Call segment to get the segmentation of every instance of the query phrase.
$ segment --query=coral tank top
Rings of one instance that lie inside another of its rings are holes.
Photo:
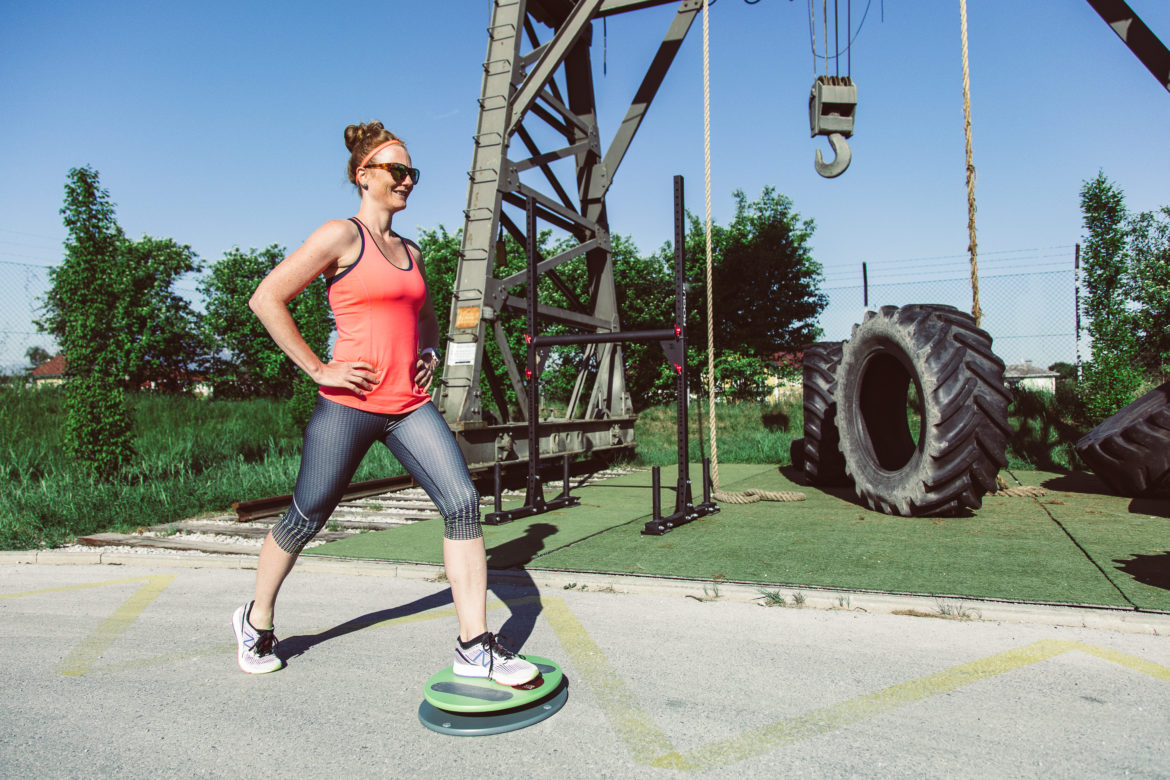
[[[347,388],[320,387],[320,395],[333,401],[354,408],[382,414],[404,414],[418,408],[431,399],[426,391],[414,382],[419,351],[418,314],[426,298],[426,285],[415,258],[403,239],[403,245],[410,262],[408,269],[398,268],[385,257],[361,222],[355,218],[350,219],[358,228],[362,243],[358,260],[328,281],[328,297],[338,333],[332,357],[340,361],[365,361],[376,367],[372,390],[360,394]]]

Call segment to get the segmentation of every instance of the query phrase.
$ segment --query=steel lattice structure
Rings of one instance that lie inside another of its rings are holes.
[[[605,196],[657,91],[703,3],[696,0],[494,0],[485,62],[462,242],[452,302],[443,381],[436,401],[471,465],[528,458],[525,381],[508,346],[499,313],[526,311],[526,299],[515,290],[526,282],[524,272],[498,277],[495,244],[502,229],[526,245],[525,220],[509,216],[508,208],[522,212],[529,197],[535,201],[539,225],[565,230],[573,245],[555,256],[541,259],[537,270],[564,293],[569,309],[537,303],[539,320],[563,324],[581,333],[610,333],[620,331]],[[621,344],[605,343],[586,347],[593,370],[579,373],[564,418],[541,420],[541,456],[633,448],[634,410],[625,386]],[[591,53],[594,20],[670,3],[678,7],[613,139],[604,147],[597,119]],[[585,288],[572,290],[557,269],[569,262],[585,264]],[[489,337],[499,344],[503,365],[492,365],[484,349]],[[509,410],[503,392],[509,384],[519,401],[519,415]],[[575,181],[567,184],[557,176],[570,161]],[[555,148],[540,148],[537,141],[555,137]]]

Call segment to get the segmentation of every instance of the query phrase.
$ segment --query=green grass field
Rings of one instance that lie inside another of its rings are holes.
[[[1042,498],[985,497],[982,509],[967,516],[947,518],[903,518],[884,515],[859,505],[848,488],[824,491],[803,485],[794,469],[748,464],[723,464],[720,470],[722,490],[804,491],[806,501],[723,505],[721,511],[656,537],[641,534],[651,508],[649,472],[629,475],[579,489],[580,505],[485,530],[490,567],[610,572],[746,582],[787,588],[820,587],[1115,607],[1170,611],[1170,501],[1121,498],[1103,494],[1103,486],[1089,475],[1072,476],[1040,471],[1012,471],[1023,483],[1046,486],[1051,492]],[[435,563],[441,563],[441,524],[435,521],[357,536],[315,548],[305,554]],[[674,486],[673,469],[663,468],[663,484]],[[669,512],[674,494],[664,493],[663,502]],[[699,471],[693,469],[692,484],[699,485]]]
[[[1170,610],[1170,501],[1109,496],[1092,476],[1066,469],[1077,431],[1044,398],[1024,397],[1013,406],[1009,469],[1021,482],[1046,486],[1052,493],[1040,499],[987,496],[980,511],[958,518],[894,518],[860,507],[849,490],[820,491],[800,484],[801,475],[789,465],[789,444],[802,433],[800,405],[729,404],[718,407],[720,486],[729,492],[749,488],[805,491],[806,502],[725,505],[721,512],[655,538],[640,534],[651,508],[648,471],[582,489],[581,506],[486,530],[490,565],[724,579],[800,588],[816,586]],[[290,492],[299,466],[300,434],[279,400],[217,401],[143,394],[130,397],[136,426],[136,464],[109,485],[80,479],[62,452],[60,391],[0,389],[0,549],[25,549],[68,542],[89,532],[125,530],[229,510],[231,502]],[[324,545],[311,554],[439,562],[441,528],[428,522]],[[663,465],[663,485],[672,486],[676,446],[673,408],[654,408],[641,413],[636,430],[639,465]],[[402,473],[384,448],[374,448],[363,463],[357,480]],[[697,432],[705,410],[692,407],[691,459],[710,453],[707,437]],[[669,510],[674,498],[667,490],[662,501]]]
[[[301,448],[301,431],[292,422],[282,400],[214,401],[158,394],[133,394],[128,398],[136,426],[134,463],[110,483],[96,483],[80,475],[63,453],[61,390],[52,388],[32,390],[5,383],[0,392],[0,549],[23,549],[56,545],[93,532],[122,531],[229,510],[232,502],[292,492]],[[789,444],[802,435],[803,417],[800,404],[731,403],[718,405],[718,456],[722,463],[789,465]],[[1012,410],[1016,433],[1008,452],[1011,468],[1069,468],[1071,444],[1078,432],[1062,421],[1050,400],[1027,397]],[[674,407],[654,407],[641,412],[636,428],[638,465],[674,465],[677,451]],[[372,448],[355,477],[359,481],[400,474],[402,469],[383,447]],[[710,453],[705,404],[694,403],[690,411],[692,430],[690,457],[696,462]]]

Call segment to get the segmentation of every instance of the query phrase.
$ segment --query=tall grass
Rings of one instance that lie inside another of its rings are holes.
[[[283,401],[264,399],[240,401],[210,401],[178,396],[139,394],[129,397],[135,424],[135,463],[111,483],[98,483],[81,476],[63,453],[63,397],[59,388],[29,389],[0,384],[0,549],[22,549],[59,544],[96,531],[123,531],[206,514],[228,512],[232,502],[290,493],[296,480],[303,432],[294,425]],[[718,454],[721,462],[788,464],[790,443],[802,435],[803,419],[800,400],[783,404],[737,403],[717,405]],[[1083,431],[1067,419],[1057,398],[1019,392],[1009,412],[1014,432],[1008,448],[1009,467],[1066,470],[1079,466],[1072,445]],[[643,410],[636,425],[637,465],[671,465],[677,461],[677,442],[674,407],[664,406]],[[401,467],[383,446],[371,448],[354,479],[365,480],[403,473]],[[710,455],[705,403],[694,403],[689,410],[691,462]]]
[[[34,390],[0,386],[0,549],[22,549],[59,544],[98,531],[123,531],[199,515],[229,511],[232,502],[291,492],[298,467],[302,433],[292,422],[283,401],[264,399],[241,401],[208,401],[187,397],[137,393],[129,399],[135,426],[135,462],[109,483],[94,482],[80,475],[63,452],[61,390],[50,388]],[[368,454],[355,478],[360,480],[403,473],[386,448],[376,447]]]
[[[803,412],[801,401],[784,404],[769,404],[754,402],[716,404],[716,424],[718,455],[720,462],[790,464],[789,444],[803,435]],[[660,406],[650,408],[640,413],[635,429],[635,435],[638,445],[635,463],[639,465],[670,465],[676,463],[678,451],[676,413],[674,406]],[[689,445],[689,458],[693,463],[710,456],[707,403],[694,402],[688,410],[690,428]]]

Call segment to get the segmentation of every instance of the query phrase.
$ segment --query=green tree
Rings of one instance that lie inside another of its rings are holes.
[[[794,210],[792,201],[769,186],[764,188],[759,199],[749,202],[742,191],[735,191],[736,213],[728,228],[718,231],[714,245],[719,258],[714,275],[715,294],[713,303],[716,319],[716,348],[744,353],[770,361],[779,350],[797,350],[818,337],[817,319],[829,300],[820,290],[823,269],[812,257],[809,243],[816,226],[811,219],[804,219]],[[702,240],[702,226],[699,218],[693,218],[688,250]]]
[[[276,244],[263,249],[244,252],[235,247],[213,264],[198,286],[206,301],[202,324],[204,336],[213,349],[207,373],[217,397],[244,397],[263,396],[295,399],[290,406],[295,421],[304,424],[315,400],[316,387],[277,346],[248,305],[248,301],[259,283],[285,256],[285,250]],[[289,310],[307,344],[321,360],[327,360],[333,323],[324,280],[318,276],[289,305]]]
[[[39,366],[52,359],[52,354],[40,346],[31,346],[26,351],[25,355],[29,363],[26,373],[30,373]]]
[[[426,271],[426,281],[439,325],[440,342],[445,338],[448,331],[453,288],[459,260],[459,251],[462,239],[462,230],[458,230],[452,235],[442,224],[435,230],[420,229],[418,243]]]
[[[1141,380],[1134,323],[1128,307],[1126,233],[1127,212],[1123,192],[1100,172],[1094,179],[1086,181],[1081,191],[1081,206],[1086,234],[1083,241],[1082,263],[1086,293],[1082,303],[1091,339],[1091,359],[1084,367],[1080,387],[1086,413],[1094,424],[1111,415],[1134,399]]]
[[[132,426],[121,384],[126,354],[130,351],[133,335],[124,330],[118,316],[126,291],[118,254],[124,240],[108,191],[101,187],[97,171],[88,166],[70,169],[65,187],[65,199],[61,212],[67,232],[63,262],[49,271],[50,287],[45,299],[45,317],[36,324],[56,337],[66,360],[65,397],[65,446],[69,455],[90,476],[105,480],[111,477],[132,458]]]
[[[188,301],[174,291],[174,285],[183,275],[201,271],[202,267],[192,249],[173,240],[144,236],[136,241],[124,240],[119,243],[119,266],[123,275],[122,283],[126,290],[115,315],[123,330],[131,335],[122,368],[123,386],[129,390],[147,386],[162,390],[177,391],[190,389],[205,361],[206,345],[199,332],[198,317]]]
[[[1128,279],[1128,297],[1131,303],[1130,312],[1139,347],[1139,361],[1148,376],[1157,376],[1163,382],[1170,366],[1170,291],[1170,206],[1158,210],[1140,213],[1130,220],[1127,229],[1130,260]]]
[[[749,201],[743,191],[735,190],[736,213],[728,227],[712,224],[712,259],[715,368],[717,395],[736,400],[760,400],[769,390],[767,379],[783,373],[776,365],[778,353],[797,351],[820,337],[817,319],[829,299],[820,289],[823,278],[821,265],[813,259],[810,246],[816,223],[797,214],[791,200],[768,185],[757,200]],[[706,245],[703,221],[692,214],[686,240],[687,274],[691,284],[690,309],[693,384],[696,388],[707,370],[706,275]]]

